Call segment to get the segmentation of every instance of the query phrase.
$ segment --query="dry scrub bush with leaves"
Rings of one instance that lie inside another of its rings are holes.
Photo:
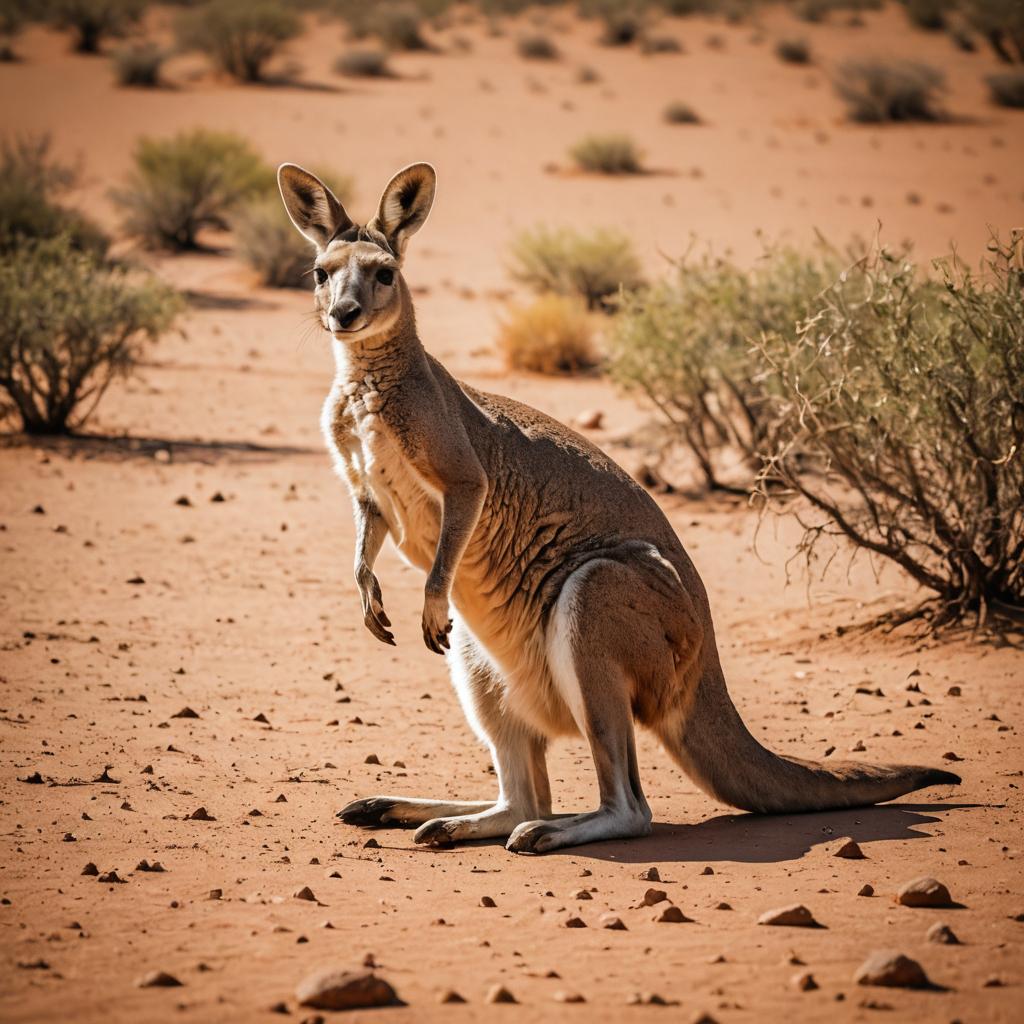
[[[126,186],[113,192],[113,197],[125,214],[125,230],[146,245],[183,250],[198,248],[200,231],[209,228],[227,229],[229,217],[245,200],[274,189],[274,172],[244,139],[234,133],[195,129],[164,139],[142,138],[136,147],[135,168]]]
[[[72,30],[76,52],[92,54],[99,52],[104,41],[111,37],[118,38],[123,36],[138,22],[148,5],[148,0],[50,0],[44,5],[56,27]]]
[[[769,410],[769,393],[752,357],[752,340],[765,331],[785,330],[807,313],[816,295],[834,279],[839,265],[826,249],[809,258],[788,248],[770,253],[749,273],[725,261],[709,259],[679,265],[673,280],[626,297],[607,339],[611,377],[628,390],[642,395],[652,404],[674,438],[689,451],[707,489],[748,493],[757,474]],[[744,469],[736,478],[736,453],[740,454]]]
[[[16,412],[25,431],[36,434],[65,433],[82,427],[113,380],[131,373],[146,341],[153,341],[172,325],[180,301],[169,287],[73,247],[66,237],[51,239],[22,241],[8,259],[0,260],[0,385],[9,400],[0,412]]]
[[[547,293],[528,306],[511,306],[500,327],[499,342],[509,368],[545,374],[562,374],[579,372],[597,366],[598,360],[595,348],[593,322],[584,305],[578,299]]]
[[[199,51],[208,55],[220,70],[242,82],[257,82],[263,79],[267,62],[280,53],[285,43],[299,35],[303,24],[293,8],[277,0],[209,0],[201,6],[180,16],[177,27],[179,45],[184,49]]]
[[[535,227],[520,234],[513,242],[510,249],[512,260],[511,272],[514,278],[539,293],[550,292],[579,299],[591,310],[610,309],[619,290],[632,291],[643,284],[641,266],[628,235],[618,230],[599,228],[588,232],[567,228]]]
[[[638,174],[643,172],[642,155],[635,144],[628,136],[620,134],[592,135],[584,137],[571,148],[570,155],[577,167],[584,171],[611,175]]]
[[[944,73],[929,65],[911,61],[876,58],[872,59],[847,61],[839,66],[834,82],[835,89],[847,106],[849,117],[856,122],[873,123],[905,121],[940,121],[944,115],[938,104],[938,95],[944,84]]]
[[[993,238],[984,267],[974,274],[954,256],[936,265],[942,282],[923,281],[911,261],[880,249],[847,270],[797,328],[763,333],[757,341],[760,367],[774,400],[761,480],[764,495],[772,497],[779,482],[805,499],[823,518],[806,526],[802,549],[810,555],[823,535],[839,533],[861,548],[897,563],[931,595],[912,615],[927,614],[934,628],[996,611],[1024,619],[1024,233],[1016,231],[1006,243]]]
[[[113,62],[118,83],[124,86],[155,87],[159,85],[161,68],[168,55],[166,51],[154,42],[144,41],[118,49],[113,56]]]
[[[517,42],[517,53],[525,59],[553,61],[559,59],[560,55],[558,48],[548,36],[538,33],[520,36]]]

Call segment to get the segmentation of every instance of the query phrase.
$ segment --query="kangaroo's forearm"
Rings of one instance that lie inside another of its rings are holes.
[[[428,595],[448,598],[456,571],[479,519],[486,493],[486,484],[481,480],[457,484],[444,494],[441,528],[434,560],[425,588]]]
[[[388,526],[376,504],[370,498],[361,497],[354,499],[354,515],[356,524],[355,573],[357,579],[368,573],[372,573],[376,559],[388,534]]]

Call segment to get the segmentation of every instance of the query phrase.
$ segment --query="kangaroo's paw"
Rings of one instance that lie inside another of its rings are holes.
[[[441,815],[478,812],[494,806],[491,802],[457,802],[423,799],[414,799],[390,796],[377,796],[353,801],[336,814],[344,823],[359,826],[415,827]]]
[[[515,811],[507,807],[494,806],[480,813],[450,817],[439,817],[427,822],[419,828],[414,837],[416,843],[427,845],[437,845],[460,841],[501,837],[507,837],[525,817],[524,813]]]
[[[651,830],[649,812],[638,807],[614,811],[605,809],[590,813],[566,816],[556,820],[540,820],[523,822],[513,831],[505,847],[511,852],[539,854],[565,847],[574,846],[597,841],[647,836]]]

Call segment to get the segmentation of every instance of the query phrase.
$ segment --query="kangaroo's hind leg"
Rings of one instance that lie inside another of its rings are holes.
[[[563,586],[548,625],[548,666],[555,684],[590,746],[598,777],[600,805],[595,811],[544,821],[523,822],[513,833],[507,845],[512,852],[538,853],[594,841],[642,836],[650,832],[651,813],[641,787],[632,722],[634,709],[670,701],[680,651],[679,606],[684,603],[676,571],[648,544],[635,551],[622,552],[623,558],[597,558],[578,568]]]

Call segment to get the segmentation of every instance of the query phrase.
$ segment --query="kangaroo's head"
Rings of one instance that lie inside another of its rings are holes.
[[[424,224],[433,202],[436,177],[432,165],[418,162],[398,172],[384,189],[376,214],[365,227],[353,222],[340,202],[318,178],[295,164],[282,164],[278,171],[278,181],[285,207],[297,230],[313,243],[317,250],[314,264],[315,302],[323,326],[339,341],[356,341],[391,331],[410,301],[400,270],[407,241]]]

